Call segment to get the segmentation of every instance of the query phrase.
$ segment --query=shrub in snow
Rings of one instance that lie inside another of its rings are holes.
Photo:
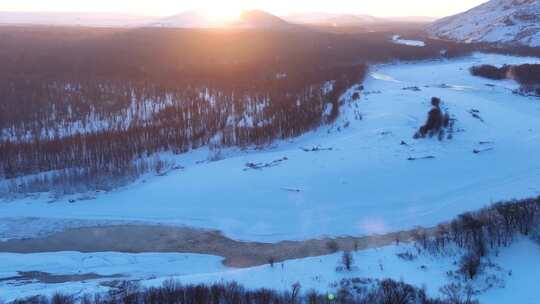
[[[334,240],[327,241],[326,246],[326,247],[330,252],[334,253],[338,251],[339,249],[339,245],[335,240]]]
[[[512,66],[511,72],[511,76],[517,80],[520,84],[525,85],[540,85],[540,64],[522,64],[524,65]]]
[[[109,296],[111,299],[115,299],[116,303],[135,304],[139,303],[142,298],[143,289],[138,282],[126,281],[122,281],[117,285],[115,289],[113,289],[109,292]]]
[[[470,280],[474,280],[475,278],[479,273],[481,269],[481,260],[480,256],[473,252],[470,252],[462,257],[459,264],[459,269],[462,274],[466,275],[466,277]]]
[[[143,288],[136,284],[125,282],[118,283],[116,287],[138,286],[129,293],[116,289],[108,294],[85,295],[76,301],[72,297],[64,295],[57,295],[52,298],[39,296],[12,302],[18,304],[51,304],[55,303],[66,304],[76,303],[87,304],[148,304],[181,303],[211,304],[216,303],[253,304],[326,304],[330,303],[341,304],[388,303],[397,304],[470,304],[476,303],[469,298],[465,289],[457,285],[446,288],[442,292],[449,295],[445,300],[429,298],[424,290],[402,282],[397,282],[390,279],[380,280],[357,278],[343,280],[332,285],[338,289],[336,293],[322,294],[315,290],[305,293],[301,293],[301,285],[297,283],[293,284],[290,290],[286,292],[268,289],[248,289],[234,282],[228,283],[218,283],[210,285],[183,285],[178,282],[170,280],[164,282],[162,286]]]
[[[452,284],[447,285],[440,288],[440,292],[446,297],[447,301],[446,303],[457,304],[478,304],[479,302],[473,299],[474,291],[470,285],[463,286],[459,284],[452,283]]]
[[[432,299],[427,296],[425,290],[412,286],[403,282],[398,282],[390,279],[386,279],[381,281],[368,279],[352,278],[354,279],[345,279],[340,282],[340,286],[337,293],[337,300],[329,303],[341,303],[345,304],[362,303],[379,303],[427,304],[429,303],[446,304],[455,303],[450,301],[437,299]],[[465,302],[459,302],[460,304]]]
[[[408,261],[412,261],[416,259],[417,259],[417,255],[414,254],[408,251],[406,252],[396,254],[396,256],[403,260]]]
[[[299,303],[300,301],[300,297],[301,285],[298,281],[291,286],[290,301],[291,304]]]
[[[273,257],[269,257],[268,260],[268,264],[271,265],[269,266],[273,268],[275,263],[275,258]]]
[[[222,154],[222,153],[221,149],[211,149],[209,153],[208,160],[208,161],[213,162],[220,161],[224,159],[224,157]]]
[[[414,137],[415,139],[424,138],[428,136],[431,137],[437,135],[440,140],[444,139],[445,133],[445,129],[449,129],[449,134],[448,138],[450,139],[452,135],[453,131],[453,121],[448,113],[443,113],[441,107],[441,101],[438,97],[433,97],[431,101],[432,109],[428,113],[428,117],[426,123],[415,133]]]
[[[341,263],[343,267],[344,270],[351,271],[354,263],[354,259],[351,253],[347,251],[345,253],[344,251],[341,259]]]
[[[73,297],[57,293],[58,294],[53,295],[53,296],[51,299],[51,304],[69,304],[74,303]]]
[[[481,65],[479,66],[473,66],[470,70],[470,71],[472,75],[486,78],[494,80],[499,80],[506,79],[509,71],[511,67],[506,65],[500,68],[490,65]]]
[[[475,66],[470,69],[472,75],[496,80],[509,79],[513,79],[520,83],[521,85],[520,89],[515,92],[519,94],[532,94],[540,96],[540,64],[524,64],[522,65],[505,65],[500,68],[494,66],[488,65]]]
[[[482,262],[482,258],[487,255],[489,251],[496,251],[501,247],[510,246],[517,236],[521,235],[535,238],[535,232],[540,231],[540,197],[517,201],[501,202],[476,212],[465,213],[453,220],[448,224],[442,224],[434,230],[427,231],[419,229],[410,233],[419,251],[423,249],[430,254],[455,254],[456,247],[469,253],[460,260],[459,267],[459,272],[472,280],[482,269],[483,265],[487,267],[490,263]]]

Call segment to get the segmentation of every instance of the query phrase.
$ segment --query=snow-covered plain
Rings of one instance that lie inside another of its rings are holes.
[[[109,289],[103,283],[123,279],[139,281],[142,286],[160,286],[164,281],[172,279],[186,284],[195,283],[218,283],[235,281],[249,288],[270,288],[280,290],[289,290],[294,283],[300,282],[303,291],[315,289],[321,292],[335,292],[336,283],[345,278],[395,279],[421,287],[425,287],[429,295],[436,297],[440,296],[439,289],[450,282],[463,283],[462,279],[453,278],[447,274],[457,269],[455,262],[460,259],[459,253],[436,256],[424,253],[418,255],[415,246],[403,244],[353,253],[354,265],[352,271],[336,271],[336,267],[340,266],[341,254],[287,261],[273,266],[267,265],[244,269],[232,269],[222,266],[219,257],[204,255],[182,254],[138,254],[98,253],[86,254],[71,252],[32,254],[0,254],[0,298],[7,301],[34,295],[51,295],[58,292],[80,296],[86,293],[105,292]],[[510,247],[502,249],[498,255],[490,258],[494,266],[488,267],[471,283],[474,289],[478,291],[483,290],[476,296],[484,303],[536,303],[533,292],[537,283],[537,275],[540,271],[540,247],[530,240],[522,239]],[[38,271],[63,275],[76,275],[92,273],[104,276],[120,275],[120,278],[108,278],[52,284],[28,281],[1,280],[6,278],[16,276],[19,271]],[[416,259],[408,262],[396,256],[406,252],[417,255]],[[493,287],[486,289],[487,282],[493,283]]]
[[[168,176],[147,178],[125,188],[107,193],[99,193],[94,200],[83,200],[69,203],[70,197],[51,203],[47,195],[0,203],[1,218],[36,217],[54,219],[117,220],[153,222],[216,229],[235,239],[263,241],[316,238],[321,236],[364,235],[410,228],[418,225],[431,226],[450,219],[462,212],[477,209],[496,201],[540,195],[540,100],[511,94],[518,84],[510,81],[492,81],[471,76],[467,69],[476,64],[512,64],[540,62],[540,59],[495,55],[477,54],[462,59],[389,64],[374,67],[371,76],[366,80],[362,98],[352,102],[353,88],[346,94],[339,121],[298,138],[262,149],[228,150],[222,153],[228,157],[220,161],[208,162],[208,150],[202,149],[174,158],[186,169],[169,172]],[[442,98],[445,107],[457,120],[453,140],[412,139],[413,134],[426,120],[430,100],[434,95]],[[271,163],[278,160],[271,166],[257,170],[247,169],[246,163]],[[407,158],[434,155],[435,159],[411,161]],[[300,148],[321,147],[320,151],[306,152]],[[481,120],[470,115],[473,109],[478,111]],[[474,149],[490,151],[473,154]]]

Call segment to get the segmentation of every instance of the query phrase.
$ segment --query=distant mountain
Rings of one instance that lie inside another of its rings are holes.
[[[266,12],[257,10],[251,10],[249,11],[244,11],[236,20],[222,21],[218,21],[202,13],[195,11],[189,11],[173,16],[164,18],[149,25],[151,26],[167,27],[176,28],[223,28],[246,29],[265,29],[288,30],[297,28],[298,27],[276,16]]]
[[[299,14],[294,14],[284,17],[285,20],[291,23],[300,24],[319,25],[340,27],[347,26],[356,26],[376,24],[397,22],[416,23],[424,23],[433,22],[436,18],[417,16],[393,17],[376,17],[368,15],[348,14],[317,13],[297,13]]]
[[[259,10],[250,10],[242,13],[237,20],[219,21],[199,11],[188,11],[168,17],[148,17],[125,14],[107,13],[56,13],[12,12],[0,12],[0,25],[41,25],[64,26],[111,27],[157,27],[180,28],[216,28],[221,27],[230,28],[253,29],[296,30],[304,29],[303,25],[319,25],[340,27],[372,24],[390,22],[414,22],[421,17],[387,18],[380,18],[366,15],[320,13],[302,13],[281,17]]]
[[[373,23],[377,22],[382,21],[382,19],[375,17],[367,15],[342,14],[320,13],[297,13],[299,14],[294,14],[284,17],[288,22],[298,24],[324,25],[337,26],[343,26],[360,25]]]
[[[424,16],[402,16],[398,17],[388,17],[384,18],[384,20],[392,22],[398,22],[417,23],[431,23],[437,20],[438,19],[434,17]]]
[[[206,15],[202,13],[195,11],[188,11],[172,16],[161,19],[151,24],[150,26],[162,27],[181,28],[211,28],[216,27],[223,26],[223,24],[214,20],[213,20]]]
[[[151,21],[152,17],[144,17],[126,14],[104,13],[74,13],[20,12],[0,12],[0,25],[41,25],[64,26],[77,26],[100,27],[134,27],[141,26]]]
[[[296,25],[292,24],[281,18],[271,14],[264,11],[256,10],[250,10],[248,11],[244,11],[240,16],[237,21],[230,24],[229,27],[247,29],[265,29],[284,30],[288,30],[301,29]]]
[[[540,47],[540,0],[492,0],[468,11],[457,15],[441,19],[429,26],[428,31],[432,36],[447,39],[468,42],[485,42],[507,44],[513,43],[535,47]]]

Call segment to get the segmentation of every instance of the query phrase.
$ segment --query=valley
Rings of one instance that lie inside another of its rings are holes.
[[[341,97],[344,101],[337,121],[331,125],[290,140],[276,142],[270,146],[241,149],[230,148],[221,150],[222,160],[203,161],[212,152],[204,147],[182,155],[162,155],[184,168],[158,176],[146,175],[132,185],[108,192],[93,194],[93,198],[80,200],[85,194],[69,196],[51,202],[45,193],[2,203],[2,216],[11,229],[31,218],[47,218],[41,230],[21,234],[26,239],[18,245],[16,240],[0,244],[0,251],[32,251],[33,238],[41,234],[42,241],[36,240],[38,251],[83,251],[87,255],[94,251],[151,252],[160,249],[155,240],[172,238],[172,243],[162,242],[164,251],[211,253],[228,258],[227,266],[249,266],[253,262],[241,262],[243,254],[221,252],[211,239],[221,240],[226,247],[246,252],[240,245],[225,245],[233,240],[269,243],[256,245],[271,248],[288,242],[322,238],[319,245],[300,255],[282,256],[288,249],[276,247],[276,260],[327,254],[324,238],[356,236],[363,255],[365,248],[387,246],[395,242],[394,232],[411,229],[417,226],[433,227],[467,211],[474,211],[495,202],[538,195],[539,168],[534,167],[537,146],[534,135],[540,124],[536,117],[540,107],[536,98],[514,95],[511,91],[520,85],[510,80],[492,81],[470,75],[468,69],[474,65],[538,63],[539,59],[476,53],[464,58],[421,61],[379,65],[371,68],[360,98],[353,101],[356,85]],[[443,107],[456,122],[452,138],[440,141],[436,138],[412,139],[413,135],[425,120],[432,96],[441,97]],[[128,242],[118,248],[99,243],[99,235],[110,235],[106,242],[116,243],[115,237],[126,240],[133,237],[133,242],[148,240],[148,249],[130,247]],[[192,232],[190,240],[204,238],[192,248],[173,234],[163,233],[176,229]],[[266,264],[272,251],[261,251],[256,264]],[[298,279],[304,287],[310,283],[296,274],[288,274],[287,282]],[[47,227],[68,221],[65,231]],[[78,228],[77,222],[100,223],[101,228],[87,224]],[[183,282],[197,282],[197,277],[182,276]],[[137,223],[131,236],[125,223]],[[0,237],[6,240],[9,234],[0,226]],[[49,272],[46,262],[43,267],[27,270]],[[334,275],[325,275],[321,282],[331,282]],[[219,231],[198,232],[187,227]],[[150,233],[136,232],[148,225]],[[247,164],[263,164],[254,170]],[[343,238],[349,242],[344,248],[351,247],[352,238]],[[207,250],[197,244],[211,245]],[[9,272],[0,275],[4,277],[14,275]],[[410,239],[405,232],[401,240]],[[315,261],[310,258],[298,262]],[[103,276],[111,273],[96,272]],[[213,191],[206,191],[210,184]],[[374,234],[381,235],[381,241]]]
[[[91,2],[50,0],[45,7],[36,0],[23,0],[0,5],[0,304],[471,304],[536,303],[540,260],[540,0],[466,0],[445,3],[383,0],[370,3],[309,1],[140,1]]]

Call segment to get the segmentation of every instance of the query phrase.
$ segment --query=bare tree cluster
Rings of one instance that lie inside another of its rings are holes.
[[[420,229],[415,232],[413,237],[418,247],[432,253],[444,252],[453,245],[466,251],[459,263],[459,270],[467,278],[472,280],[479,274],[482,268],[482,260],[490,250],[495,250],[502,247],[510,246],[518,235],[534,237],[534,233],[540,228],[540,197],[516,201],[500,202],[476,212],[464,213],[448,224],[439,225],[435,231],[429,233]]]
[[[486,78],[494,80],[513,79],[520,83],[521,87],[517,92],[521,93],[532,94],[540,96],[540,64],[524,64],[522,65],[505,65],[501,67],[491,66],[493,65],[485,65],[475,66],[470,69],[472,75]]]
[[[446,134],[446,130],[448,130],[447,138],[451,139],[453,135],[453,128],[454,120],[450,118],[449,112],[444,112],[441,108],[441,100],[437,97],[433,97],[431,101],[432,107],[428,114],[428,117],[426,122],[417,132],[414,136],[415,139],[437,136],[439,140],[443,140]]]
[[[40,119],[6,121],[10,133],[0,140],[0,177],[11,179],[30,174],[55,171],[46,178],[36,178],[26,182],[34,185],[29,187],[19,181],[16,187],[20,190],[31,188],[38,190],[49,189],[66,182],[70,184],[100,184],[102,180],[116,177],[129,180],[145,171],[143,167],[134,165],[134,161],[160,151],[173,151],[181,153],[207,144],[217,136],[220,141],[213,145],[229,146],[270,143],[272,140],[296,136],[338,117],[336,112],[327,117],[323,115],[327,104],[332,104],[335,109],[339,108],[339,98],[349,86],[362,80],[365,70],[364,66],[351,66],[339,68],[312,70],[312,78],[308,76],[310,72],[304,71],[305,77],[303,82],[293,75],[286,79],[276,79],[249,83],[250,88],[223,89],[203,87],[194,88],[192,84],[178,84],[173,88],[159,88],[153,85],[125,83],[121,86],[107,85],[107,83],[82,84],[67,83],[51,85],[41,82],[29,87],[27,81],[20,79],[27,84],[9,96],[7,106],[10,100],[17,111],[30,111],[21,115],[31,117],[39,114]],[[20,107],[21,100],[25,103],[26,95],[31,96],[27,107]],[[66,129],[66,120],[79,129],[74,130]],[[326,89],[330,81],[334,85]],[[42,108],[44,113],[34,112]]]
[[[391,303],[396,304],[472,304],[472,302],[459,302],[429,298],[423,290],[402,282],[398,282],[391,280],[378,281],[362,279],[351,279],[340,282],[337,294],[333,295],[319,293],[314,290],[302,292],[300,284],[293,284],[290,290],[285,292],[268,289],[262,289],[250,290],[236,283],[205,285],[184,285],[172,280],[167,281],[160,287],[144,288],[134,282],[120,282],[107,294],[83,295],[80,299],[67,295],[57,294],[50,298],[39,296],[15,301],[13,304],[72,304],[76,303],[89,304],[212,304],[220,303],[227,304],[377,304]]]

